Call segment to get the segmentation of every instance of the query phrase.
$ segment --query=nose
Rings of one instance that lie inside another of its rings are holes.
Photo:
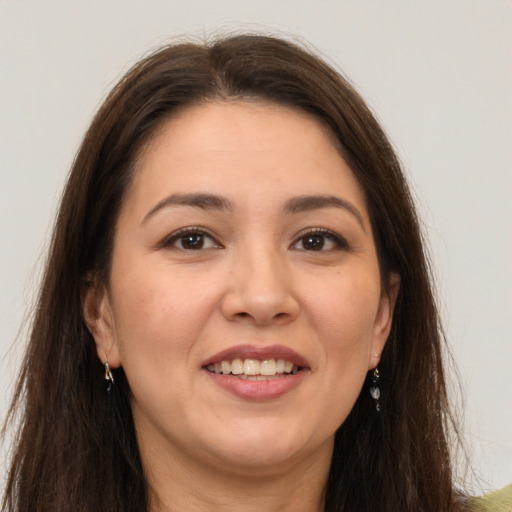
[[[263,250],[258,251],[247,249],[244,254],[239,254],[232,265],[226,285],[226,291],[222,299],[221,310],[226,319],[233,321],[242,320],[249,321],[259,326],[263,326],[277,323],[281,324],[291,321],[297,317],[299,310],[299,305],[293,292],[293,277],[287,265],[286,258],[281,257],[275,252]]]

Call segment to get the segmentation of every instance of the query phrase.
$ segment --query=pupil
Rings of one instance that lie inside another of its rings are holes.
[[[305,239],[304,244],[307,250],[320,250],[323,248],[324,244],[324,240],[322,236],[310,236]]]
[[[185,249],[198,249],[202,248],[203,244],[203,240],[202,235],[198,234],[191,234],[184,236],[182,239],[182,244]]]

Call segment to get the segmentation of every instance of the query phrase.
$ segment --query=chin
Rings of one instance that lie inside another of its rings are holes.
[[[208,451],[220,461],[222,460],[239,471],[258,472],[259,469],[264,469],[266,475],[271,467],[281,468],[284,466],[293,465],[307,457],[308,453],[314,451],[323,443],[313,439],[308,439],[301,428],[270,421],[266,419],[259,421],[254,419],[237,426],[232,425],[230,430],[225,430],[221,439],[217,438],[215,442],[208,440],[208,445],[216,447]]]

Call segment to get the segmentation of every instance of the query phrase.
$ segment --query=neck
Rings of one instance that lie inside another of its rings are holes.
[[[324,510],[325,502],[325,495],[333,444],[331,439],[314,452],[299,460],[291,460],[277,465],[254,468],[238,467],[231,465],[212,464],[188,460],[180,454],[158,453],[149,453],[141,447],[141,453],[148,481],[149,493],[149,512],[172,512],[186,510],[201,512],[231,511],[244,512],[264,511],[269,512],[320,512]]]

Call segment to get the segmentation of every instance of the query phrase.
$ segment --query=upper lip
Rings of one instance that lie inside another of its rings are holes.
[[[258,360],[275,359],[282,359],[291,362],[301,368],[309,367],[308,361],[302,356],[294,350],[288,347],[281,345],[271,345],[265,346],[249,344],[244,344],[231,347],[219,352],[205,360],[202,364],[203,367],[224,361],[231,361],[235,359],[254,359]]]

